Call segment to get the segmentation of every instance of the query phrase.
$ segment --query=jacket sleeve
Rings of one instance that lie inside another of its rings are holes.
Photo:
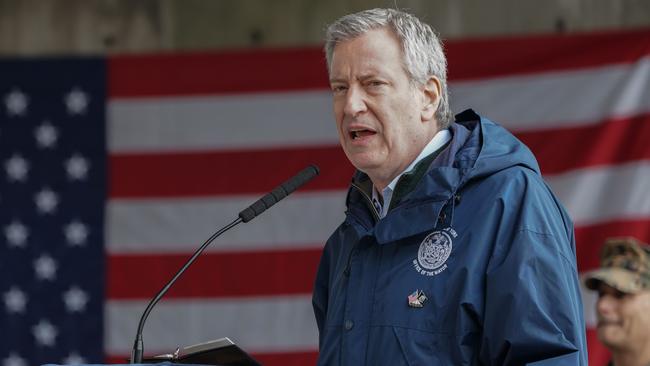
[[[481,361],[487,365],[534,365],[538,366],[563,365],[587,365],[585,327],[573,243],[563,235],[554,235],[523,229],[513,234],[513,240],[504,247],[498,255],[494,255],[487,274],[484,330],[480,354]]]

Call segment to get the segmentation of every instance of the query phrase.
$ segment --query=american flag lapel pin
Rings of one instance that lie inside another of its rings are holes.
[[[422,308],[424,303],[427,299],[427,297],[422,290],[416,290],[408,296],[408,305],[411,307],[418,308]]]

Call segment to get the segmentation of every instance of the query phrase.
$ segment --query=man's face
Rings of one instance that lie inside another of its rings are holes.
[[[636,294],[627,294],[619,291],[601,282],[598,292],[599,296],[596,306],[598,320],[597,329],[599,339],[608,347],[614,349],[626,349],[642,347],[650,337],[650,289]]]
[[[434,77],[423,86],[419,86],[411,82],[403,66],[401,48],[397,38],[387,29],[377,29],[358,37],[339,44],[335,47],[331,63],[330,82],[333,93],[334,111],[340,142],[348,158],[356,168],[368,174],[375,184],[381,187],[386,185],[412,162],[437,131],[436,121],[433,117],[439,101],[439,83]]]

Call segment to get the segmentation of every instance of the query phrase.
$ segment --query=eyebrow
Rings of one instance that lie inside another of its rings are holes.
[[[371,73],[373,74],[368,74],[360,76],[359,79],[360,81],[364,81],[370,79],[376,78],[379,77],[377,73]]]
[[[366,81],[366,80],[375,78],[379,77],[377,73],[370,73],[362,75],[356,79],[360,81]],[[347,82],[347,80],[342,78],[333,78],[329,80],[330,84],[337,83],[343,83]],[[382,79],[387,79],[386,77],[382,77]]]

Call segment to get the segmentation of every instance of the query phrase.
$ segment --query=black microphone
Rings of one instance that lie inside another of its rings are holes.
[[[319,174],[319,168],[314,165],[310,165],[291,178],[239,213],[239,216],[245,224],[290,194],[298,188]]]
[[[319,174],[319,168],[315,165],[310,165],[291,178],[239,213],[238,218],[215,233],[211,237],[207,239],[174,276],[154,297],[147,306],[139,322],[135,341],[131,357],[130,364],[136,364],[142,362],[144,348],[142,335],[145,322],[149,314],[155,305],[185,271],[196,259],[212,241],[228,230],[242,222],[248,222],[284,198]]]

